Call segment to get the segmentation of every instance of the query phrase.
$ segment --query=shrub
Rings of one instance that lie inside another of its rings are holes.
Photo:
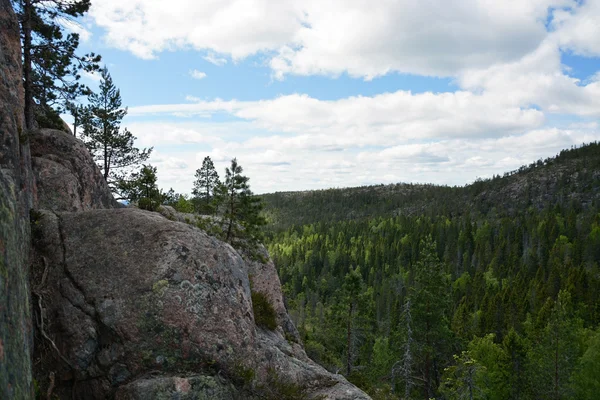
[[[251,296],[253,307],[253,311],[256,324],[261,327],[271,330],[275,330],[277,326],[276,313],[268,298],[264,293],[252,291]]]
[[[145,210],[152,211],[157,211],[160,205],[160,202],[154,199],[143,197],[138,202],[138,208]]]

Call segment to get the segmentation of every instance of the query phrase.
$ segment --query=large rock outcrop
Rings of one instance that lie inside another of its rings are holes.
[[[104,178],[91,157],[88,150],[81,140],[66,132],[50,129],[42,129],[31,133],[30,138],[30,143],[32,159],[32,166],[35,178],[37,190],[37,203],[39,208],[60,211],[82,211],[103,208],[114,208],[118,206],[112,195]]]
[[[36,290],[42,296],[47,320],[46,333],[55,340],[56,350],[48,343],[36,352],[37,377],[40,382],[47,384],[50,371],[56,375],[56,393],[61,398],[87,398],[150,399],[180,393],[179,398],[253,398],[273,390],[272,382],[288,387],[294,387],[308,395],[322,395],[326,398],[359,399],[368,397],[341,377],[331,374],[307,358],[301,346],[290,337],[286,338],[281,326],[272,332],[256,326],[253,313],[249,273],[261,281],[260,285],[272,298],[280,285],[273,264],[250,265],[230,246],[185,223],[171,221],[156,213],[129,208],[71,213],[41,212],[37,214],[33,234],[38,257],[33,279]],[[278,292],[280,303],[275,305],[279,312],[286,312]],[[268,277],[273,283],[261,282]]]
[[[32,335],[28,281],[29,231],[29,211],[32,201],[32,190],[29,150],[27,139],[27,133],[24,129],[22,73],[19,28],[17,21],[9,0],[0,0],[0,399],[27,399],[32,397],[32,380],[30,359],[32,347]]]

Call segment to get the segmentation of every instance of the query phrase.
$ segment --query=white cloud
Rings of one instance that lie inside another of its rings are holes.
[[[69,31],[78,34],[81,41],[86,43],[91,38],[92,34],[89,30],[85,28],[82,24],[76,21],[64,18],[60,18],[58,21],[60,25],[61,25]]]
[[[218,66],[222,66],[226,64],[227,63],[227,59],[223,57],[220,57],[215,54],[211,52],[210,52],[205,56],[202,58],[213,64]]]
[[[106,29],[106,44],[130,51],[139,57],[148,59],[153,58],[161,51],[185,48],[192,48],[198,50],[209,50],[218,54],[227,54],[234,59],[240,59],[264,50],[277,48],[291,40],[299,25],[298,16],[294,6],[288,1],[251,0],[247,1],[225,0],[208,0],[200,2],[193,0],[172,0],[167,2],[159,0],[98,0],[93,2],[89,13],[98,26]]]
[[[209,154],[221,171],[235,155],[248,173],[256,191],[333,187],[402,181],[464,184],[478,176],[491,176],[553,154],[569,146],[600,139],[600,72],[581,80],[573,77],[568,66],[562,65],[561,52],[600,57],[600,1],[550,0],[393,0],[376,3],[363,0],[248,1],[228,0],[173,0],[167,3],[156,0],[96,0],[90,14],[97,24],[106,30],[106,42],[144,58],[154,58],[164,51],[191,49],[201,52],[203,59],[218,66],[260,53],[276,79],[284,79],[290,75],[348,75],[366,80],[392,73],[451,77],[457,89],[452,93],[415,93],[401,90],[369,96],[356,96],[326,101],[300,93],[253,101],[207,100],[187,95],[188,103],[140,106],[129,108],[130,128],[145,146],[155,145],[162,157],[158,175],[172,181],[178,191],[189,192],[194,171]],[[162,116],[204,117],[178,122],[159,121]],[[225,122],[215,122],[214,115],[225,116]],[[206,76],[202,71],[192,70],[200,79]],[[555,124],[564,115],[566,122]]]
[[[279,137],[256,138],[245,141],[215,139],[202,151],[185,151],[162,146],[159,155],[167,161],[157,165],[161,184],[166,188],[173,186],[176,191],[189,193],[193,180],[194,171],[200,166],[204,157],[208,155],[212,158],[221,176],[232,157],[236,157],[249,177],[252,189],[260,193],[281,190],[292,190],[355,186],[367,184],[402,182],[430,182],[442,184],[465,184],[479,177],[489,177],[509,171],[539,159],[555,155],[562,149],[594,140],[600,140],[600,131],[593,129],[580,130],[548,128],[533,130],[505,137],[476,139],[453,138],[434,143],[406,143],[379,149],[362,149],[356,146],[333,152],[325,151],[317,142],[315,147],[292,146],[285,142],[292,139]],[[166,123],[163,130],[168,137],[176,137],[177,122],[169,128]],[[232,132],[240,127],[230,127]]]
[[[542,42],[537,49],[514,62],[497,64],[485,69],[469,69],[460,74],[457,81],[462,88],[471,91],[484,93],[499,107],[512,105],[526,107],[533,105],[539,106],[545,111],[553,113],[572,114],[586,116],[600,116],[600,80],[593,78],[584,83],[563,73],[558,42],[555,35]]]
[[[595,0],[582,1],[582,5],[578,9],[560,10],[555,12],[552,27],[556,33],[557,38],[563,48],[570,50],[577,54],[585,56],[600,56],[600,24],[600,2]]]
[[[331,101],[320,100],[304,95],[288,95],[269,100],[253,101],[203,101],[195,103],[133,107],[129,109],[130,115],[135,116],[166,113],[202,114],[220,112],[225,112],[252,123],[257,129],[280,133],[298,134],[293,140],[299,140],[306,136],[306,145],[317,139],[321,145],[331,145],[335,147],[375,145],[392,145],[398,142],[411,139],[496,136],[519,132],[541,126],[544,121],[543,113],[534,109],[524,109],[518,106],[498,107],[493,98],[464,91],[438,94],[431,93],[413,94],[409,92],[399,91],[368,97],[360,96]]]
[[[189,0],[155,1],[133,0],[98,0],[93,3],[90,14],[98,26],[105,28],[107,44],[130,51],[141,58],[154,58],[160,51],[191,48],[207,52],[205,59],[218,65],[225,62],[224,54],[238,60],[260,52],[275,53],[269,63],[275,76],[281,78],[288,74],[310,75],[315,74],[335,75],[346,72],[351,75],[368,79],[395,71],[422,75],[453,76],[465,68],[485,68],[496,63],[516,60],[538,47],[548,34],[544,24],[550,7],[575,7],[575,0],[436,0],[416,2],[412,0],[381,1],[375,6],[367,0],[306,0],[301,2],[292,0],[271,1],[265,0],[211,0],[200,2]],[[570,27],[582,21],[584,12],[572,12],[577,18],[558,13],[556,25],[573,32],[571,42],[581,42]],[[590,27],[595,19],[588,18]]]
[[[199,80],[206,78],[207,74],[196,69],[194,69],[189,71],[189,75],[193,78]]]

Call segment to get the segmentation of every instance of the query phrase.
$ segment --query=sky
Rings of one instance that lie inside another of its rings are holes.
[[[168,0],[93,0],[89,13],[72,30],[81,33],[80,51],[100,53],[129,110],[122,124],[136,136],[138,147],[154,147],[150,163],[158,168],[159,186],[190,194],[195,171],[209,155],[221,176],[233,157],[237,158],[256,193],[347,187],[404,182],[461,185],[515,169],[575,145],[600,139],[600,0]],[[99,77],[85,74],[82,81],[94,88]]]

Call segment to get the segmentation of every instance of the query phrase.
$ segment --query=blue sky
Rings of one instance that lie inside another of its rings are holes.
[[[206,155],[211,156],[221,174],[231,157],[237,157],[257,193],[400,182],[430,182],[462,186],[478,177],[490,177],[574,145],[600,139],[600,1],[542,0],[431,0],[418,2],[404,0],[374,2],[361,0],[300,1],[238,0],[172,0],[168,2],[145,0],[94,0],[89,14],[81,21],[82,52],[93,51],[101,54],[130,112],[123,123],[138,137],[139,146],[155,146],[151,162],[158,167],[160,186],[189,194],[195,172]],[[90,76],[83,79],[93,87],[97,77]]]

